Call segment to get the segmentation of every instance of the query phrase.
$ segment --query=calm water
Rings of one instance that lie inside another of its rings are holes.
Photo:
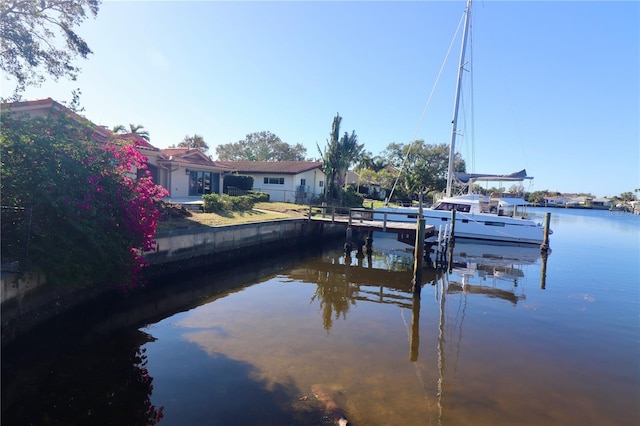
[[[602,211],[551,209],[553,234],[551,240],[552,252],[544,262],[537,249],[456,243],[455,269],[449,274],[425,272],[420,298],[411,294],[412,260],[387,241],[376,239],[372,258],[345,258],[337,247],[308,255],[299,253],[223,271],[214,270],[170,283],[157,283],[157,290],[73,314],[22,340],[2,354],[2,424],[152,424],[160,418],[159,425],[252,425],[331,424],[324,407],[343,414],[355,425],[640,425],[640,216]],[[541,219],[545,209],[536,209]]]

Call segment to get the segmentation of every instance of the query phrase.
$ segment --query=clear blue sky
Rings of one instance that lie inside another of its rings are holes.
[[[108,1],[103,3],[96,19],[89,19],[77,30],[95,52],[86,60],[79,60],[82,71],[77,81],[49,81],[41,87],[27,89],[24,99],[47,98],[69,102],[72,89],[80,88],[85,117],[100,125],[141,124],[150,132],[152,145],[162,148],[180,142],[185,135],[202,134],[215,160],[215,146],[238,141],[253,132],[270,131],[289,144],[303,143],[309,157],[318,157],[317,143],[324,148],[336,112],[343,117],[341,132],[354,130],[368,151],[379,155],[390,142],[407,143],[418,138],[430,143],[448,143],[459,45],[458,38],[422,122],[420,118],[464,10],[465,1],[359,2],[256,2]],[[529,191],[549,189],[564,192],[590,192],[597,196],[610,196],[640,188],[640,1],[490,1],[474,2],[474,122],[468,126],[458,150],[467,161],[469,171],[503,174],[526,168],[535,179]],[[9,94],[13,87],[3,78],[2,96]]]

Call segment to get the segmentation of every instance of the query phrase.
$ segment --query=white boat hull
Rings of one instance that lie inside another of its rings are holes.
[[[542,225],[526,218],[516,218],[491,214],[477,214],[456,212],[456,219],[454,231],[454,237],[490,241],[530,244],[542,244],[544,240],[544,230]],[[416,222],[418,208],[410,207],[384,207],[375,210],[373,218],[377,220],[384,220],[386,211],[386,220],[391,221]],[[434,226],[437,231],[447,225],[451,228],[451,212],[442,210],[422,209],[426,224]]]

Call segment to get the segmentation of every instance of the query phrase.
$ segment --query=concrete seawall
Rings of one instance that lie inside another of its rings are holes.
[[[313,223],[301,218],[243,224],[219,227],[207,227],[180,229],[158,233],[156,239],[158,243],[156,252],[144,253],[151,266],[146,270],[149,279],[188,271],[197,268],[217,265],[224,268],[225,263],[233,261],[249,261],[255,257],[259,257],[321,243],[326,240],[344,236],[344,226]],[[111,299],[118,290],[110,286],[98,285],[80,286],[76,284],[65,286],[48,286],[43,276],[34,274],[19,275],[3,272],[1,280],[2,347],[19,335],[52,318],[80,305],[100,298]]]

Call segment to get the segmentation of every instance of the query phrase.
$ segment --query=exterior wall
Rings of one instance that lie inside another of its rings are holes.
[[[189,181],[190,177],[186,170],[188,170],[184,167],[179,167],[178,170],[172,172],[170,181],[171,181],[170,197],[189,197],[189,189],[190,185]]]
[[[294,182],[295,176],[275,173],[270,174],[254,175],[254,190],[262,192],[269,193],[271,201],[290,202],[294,202],[295,198],[295,189]],[[264,177],[275,178],[284,178],[284,184],[264,184]]]
[[[42,286],[46,283],[44,276],[37,274],[26,274],[23,276],[13,273],[8,273],[2,272],[0,302],[3,303],[8,300],[15,299],[21,299],[32,290]]]
[[[319,185],[321,181],[324,186],[324,175],[318,168],[295,175],[274,173],[266,174],[256,174],[244,173],[242,174],[254,177],[254,183],[253,188],[257,191],[268,193],[271,201],[275,201],[297,203],[303,204],[308,203],[311,198],[321,195],[324,191],[324,187]],[[274,184],[264,184],[264,177],[280,178],[284,178],[284,185]],[[305,197],[301,196],[299,189],[301,183],[301,179],[305,179],[306,183],[304,191]]]
[[[170,197],[177,198],[183,198],[190,197],[189,193],[190,183],[190,176],[187,172],[187,170],[200,170],[193,167],[189,168],[190,167],[179,166],[179,168],[171,172],[165,169],[161,169],[164,176],[159,184],[165,187],[170,192]],[[219,194],[222,194],[223,182],[223,173],[218,171],[213,171],[214,173],[218,173],[219,189]]]
[[[296,176],[297,181],[296,185],[300,185],[300,179],[306,179],[306,184],[309,193],[317,196],[324,194],[325,177],[323,172],[317,169],[315,169],[300,174]]]

